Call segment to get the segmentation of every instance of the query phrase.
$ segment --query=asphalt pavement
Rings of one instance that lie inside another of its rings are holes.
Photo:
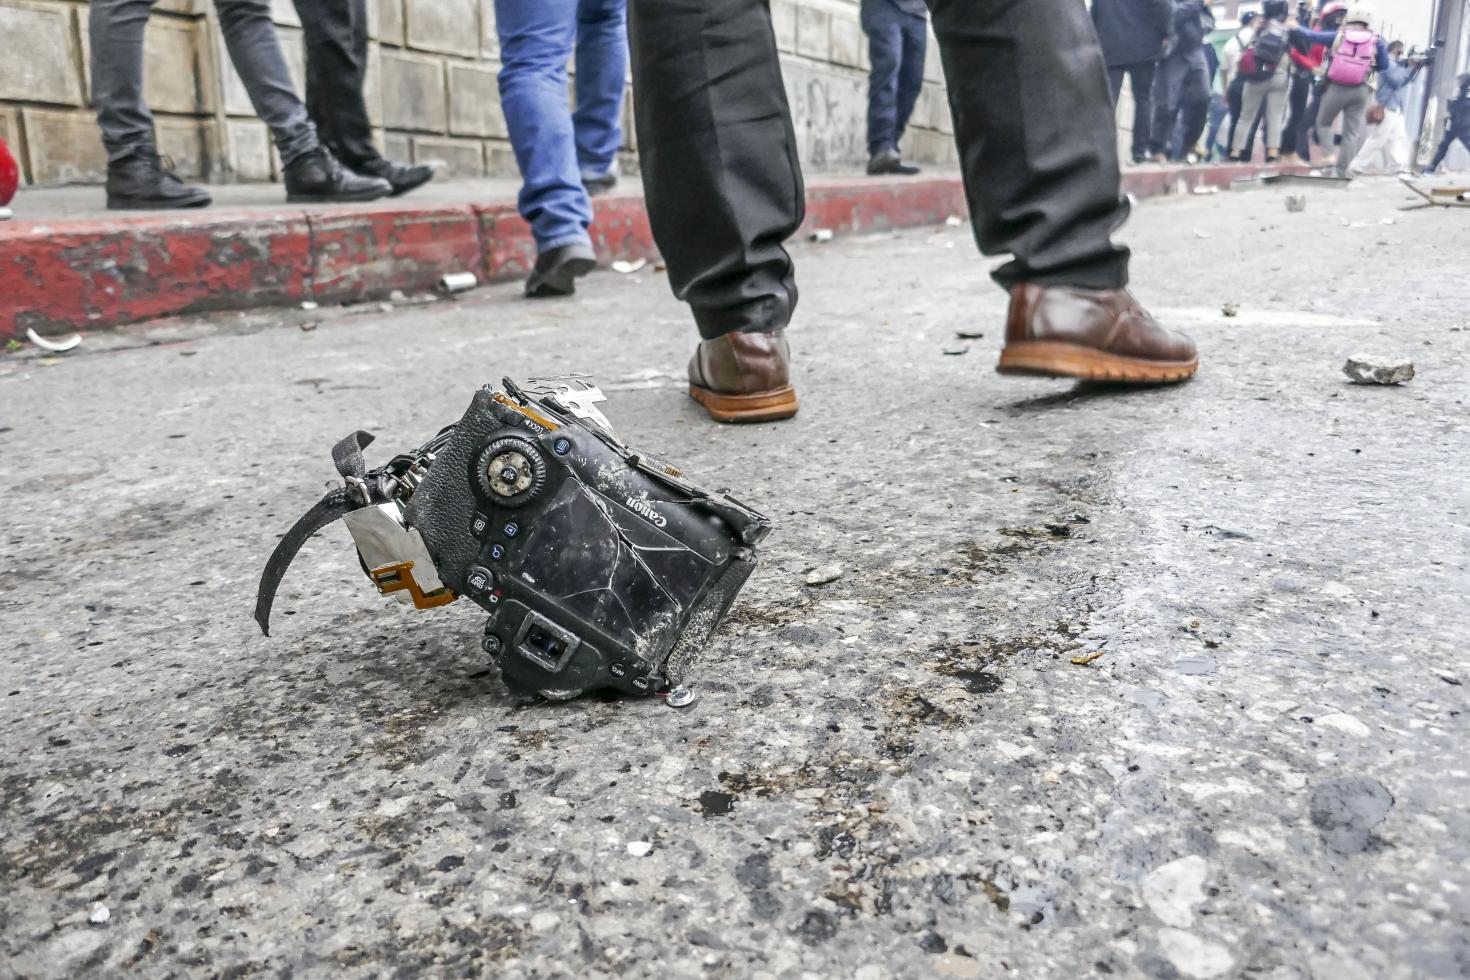
[[[794,421],[745,428],[711,424],[682,390],[694,330],[657,269],[591,275],[572,300],[532,303],[507,284],[446,301],[218,317],[90,337],[76,353],[0,356],[0,438],[10,502],[1,555],[0,627],[11,640],[0,671],[0,973],[33,976],[931,977],[1452,977],[1470,974],[1469,493],[1470,218],[1458,210],[1398,210],[1410,198],[1390,181],[1305,193],[1299,214],[1271,189],[1148,201],[1125,229],[1143,302],[1200,342],[1203,368],[1192,383],[1164,390],[1117,389],[994,375],[1005,304],[963,226],[914,230],[797,246],[802,301],[791,335],[803,411]],[[777,525],[758,569],[708,655],[692,707],[594,697],[557,705],[512,697],[477,646],[481,620],[467,603],[416,613],[373,594],[339,525],[312,541],[286,579],[269,640],[250,621],[256,578],[276,539],[334,475],[327,450],[354,428],[376,432],[375,463],[457,419],[482,382],[576,370],[599,377],[621,436],[767,512]],[[1340,369],[1358,351],[1413,358],[1417,377],[1398,387],[1352,385]],[[809,587],[808,571],[835,563],[841,577]]]

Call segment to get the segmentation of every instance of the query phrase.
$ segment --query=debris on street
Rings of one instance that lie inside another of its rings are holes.
[[[1395,385],[1412,380],[1415,375],[1415,369],[1412,361],[1406,358],[1395,358],[1361,354],[1349,356],[1343,368],[1344,373],[1357,384]]]
[[[629,274],[637,272],[643,268],[648,264],[646,258],[640,258],[634,261],[618,260],[613,262],[611,268],[616,272],[623,274]]]
[[[1071,658],[1070,662],[1075,665],[1087,665],[1099,659],[1104,656],[1105,651],[1100,650],[1095,652]]]
[[[1240,308],[1238,303],[1224,303],[1221,309],[1222,315],[1226,317],[1237,317]]]
[[[1295,213],[1299,213],[1305,211],[1307,199],[1305,195],[1287,195],[1284,199],[1285,207],[1288,212]]]
[[[64,352],[72,350],[82,343],[81,335],[74,334],[64,339],[52,340],[41,336],[32,328],[28,328],[26,334],[29,341],[41,349],[53,352]]]
[[[817,567],[808,572],[805,579],[806,586],[818,586],[828,584],[842,577],[845,570],[842,565],[834,563]]]
[[[822,228],[816,228],[809,235],[809,241],[816,243],[826,243],[831,241],[834,237],[834,233],[832,229]]]
[[[92,906],[87,920],[94,925],[105,925],[110,919],[110,910],[105,904],[97,903]]]
[[[457,293],[474,288],[479,283],[474,273],[468,272],[446,273],[440,277],[437,284],[440,291],[446,293]]]

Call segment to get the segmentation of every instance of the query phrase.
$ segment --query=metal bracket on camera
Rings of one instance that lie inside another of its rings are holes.
[[[520,385],[523,391],[551,400],[554,404],[578,418],[590,421],[611,434],[615,433],[612,424],[594,404],[607,401],[605,395],[588,375],[568,375],[552,378],[527,380]]]
[[[370,577],[381,593],[413,604],[417,609],[433,608],[453,602],[457,597],[442,581],[418,529],[405,526],[398,503],[390,502],[351,511],[343,517]]]

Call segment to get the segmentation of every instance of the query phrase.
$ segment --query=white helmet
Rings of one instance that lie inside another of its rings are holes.
[[[1370,27],[1374,24],[1376,17],[1376,12],[1371,4],[1366,2],[1356,2],[1349,7],[1344,23],[1360,23]]]

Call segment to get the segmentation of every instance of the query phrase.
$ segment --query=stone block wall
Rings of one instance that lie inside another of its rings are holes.
[[[403,160],[440,162],[455,176],[513,176],[516,172],[500,108],[497,84],[498,53],[492,0],[369,0],[371,47],[366,102],[386,154]],[[0,134],[21,162],[25,183],[42,186],[101,180],[106,161],[90,109],[88,3],[77,0],[0,0]],[[246,91],[231,67],[208,0],[157,0],[145,37],[146,94],[157,121],[158,143],[183,175],[221,182],[278,180],[280,168],[267,129],[254,116]],[[857,0],[769,0],[803,163],[813,173],[858,170],[866,158],[865,135],[867,42],[859,26]],[[905,154],[926,163],[954,163],[951,120],[940,75],[937,48],[931,43],[925,82],[905,143]],[[272,0],[272,13],[300,94],[304,62],[300,23],[290,0]],[[630,97],[626,102],[624,169],[637,170]]]

